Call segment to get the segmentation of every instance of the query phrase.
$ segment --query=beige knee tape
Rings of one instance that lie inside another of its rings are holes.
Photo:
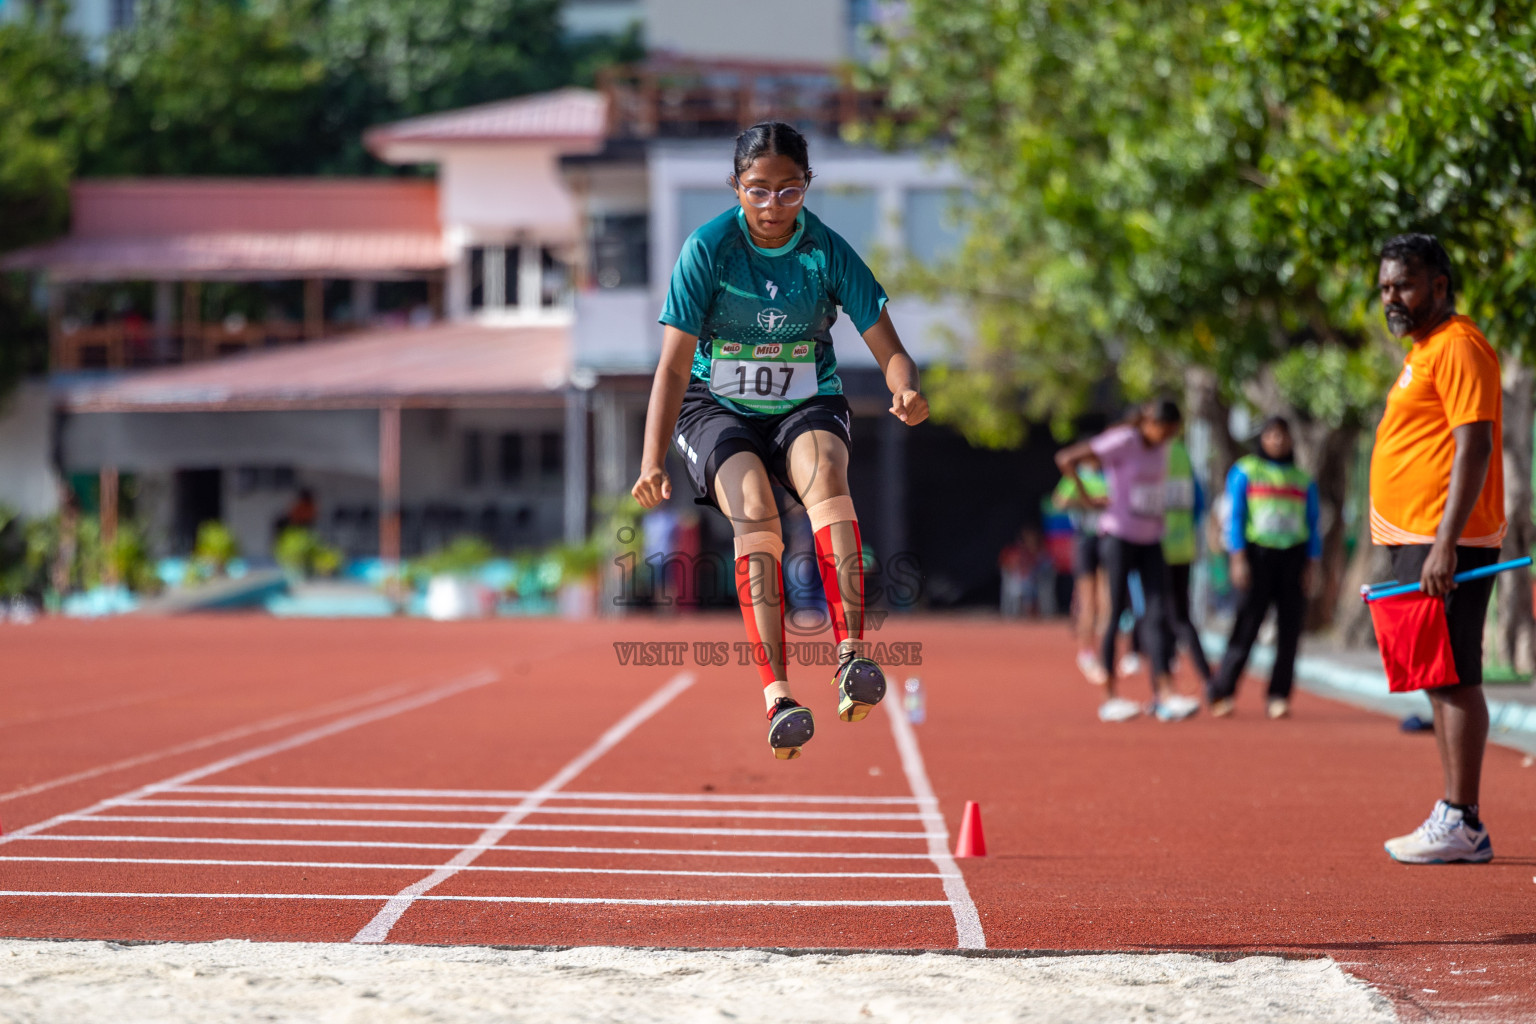
[[[745,555],[760,554],[768,554],[777,561],[781,561],[784,548],[783,540],[779,534],[771,531],[759,531],[738,535],[734,538],[735,554],[738,559]]]
[[[832,497],[808,507],[807,512],[814,532],[818,532],[823,528],[839,522],[857,521],[857,517],[851,497],[845,495]]]

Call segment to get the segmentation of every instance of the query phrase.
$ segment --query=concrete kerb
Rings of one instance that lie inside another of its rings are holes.
[[[1317,695],[1345,702],[1401,720],[1414,714],[1428,721],[1431,714],[1430,703],[1424,693],[1391,694],[1383,669],[1350,664],[1325,654],[1300,654],[1297,659],[1296,678],[1302,688]],[[1491,727],[1490,741],[1536,756],[1536,704],[1499,698],[1499,687],[1487,687]],[[1255,645],[1249,664],[1250,671],[1270,669],[1274,659],[1274,648],[1267,645]],[[1227,639],[1225,635],[1208,631],[1201,634],[1207,653],[1215,662],[1225,652]]]

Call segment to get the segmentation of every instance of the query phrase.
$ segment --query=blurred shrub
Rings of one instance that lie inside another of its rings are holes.
[[[162,587],[141,525],[131,520],[120,521],[116,537],[110,546],[102,543],[99,521],[92,516],[79,519],[73,534],[67,577],[67,590],[88,590],[113,581],[143,595],[158,592]],[[63,536],[60,518],[57,514],[24,522],[10,509],[0,509],[0,597],[26,596],[40,600],[53,590],[52,572],[61,555]]]
[[[313,531],[304,528],[290,527],[280,534],[275,544],[274,555],[280,566],[290,574],[305,577],[327,577],[335,575],[341,568],[343,557],[339,550],[323,543]]]
[[[211,520],[201,524],[198,529],[191,561],[188,566],[188,582],[200,582],[211,578],[224,576],[227,572],[229,563],[240,556],[239,545],[230,529],[219,521]]]
[[[495,557],[494,549],[481,537],[462,534],[445,547],[414,560],[410,563],[409,574],[416,579],[428,578],[441,575],[464,576],[472,574]]]

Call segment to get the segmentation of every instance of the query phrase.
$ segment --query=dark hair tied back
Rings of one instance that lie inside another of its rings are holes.
[[[1145,410],[1146,417],[1156,423],[1168,425],[1177,425],[1182,423],[1182,413],[1177,402],[1170,398],[1162,397],[1147,403]]]
[[[811,177],[806,138],[794,127],[784,122],[772,121],[755,124],[738,135],[735,147],[734,168],[738,181],[755,160],[764,156],[785,156],[792,160],[804,174],[807,182]]]

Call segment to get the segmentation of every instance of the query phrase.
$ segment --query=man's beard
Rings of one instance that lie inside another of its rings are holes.
[[[1414,310],[1403,304],[1391,304],[1384,309],[1387,326],[1393,335],[1399,337],[1406,336],[1419,326],[1422,319],[1422,314],[1420,310]]]

